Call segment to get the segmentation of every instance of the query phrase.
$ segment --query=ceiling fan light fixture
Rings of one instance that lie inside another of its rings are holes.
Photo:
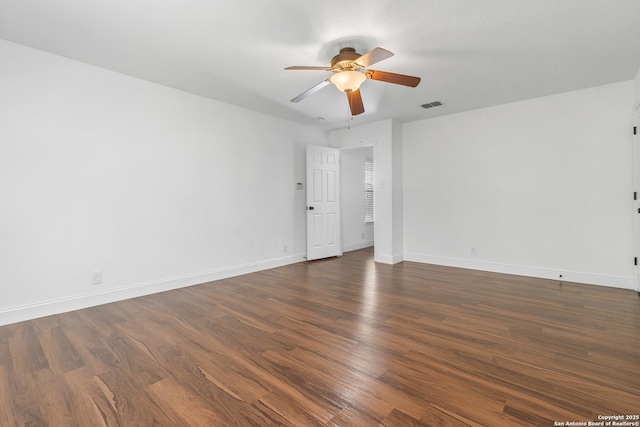
[[[363,72],[348,70],[347,71],[343,71],[333,74],[329,80],[341,91],[347,93],[352,92],[358,90],[361,84],[367,79]]]

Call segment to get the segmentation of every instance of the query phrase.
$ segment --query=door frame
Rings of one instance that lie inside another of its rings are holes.
[[[640,293],[640,207],[640,102],[638,102],[633,110],[633,125],[636,130],[636,134],[632,136],[633,168],[632,166],[633,180],[633,186],[635,198],[634,203],[634,233],[636,265],[634,267],[634,274],[635,290]]]

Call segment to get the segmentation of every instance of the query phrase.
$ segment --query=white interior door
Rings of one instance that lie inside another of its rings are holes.
[[[306,146],[306,174],[307,190],[306,194],[307,204],[307,259],[311,260],[342,255],[341,231],[340,198],[339,149],[316,146]]]

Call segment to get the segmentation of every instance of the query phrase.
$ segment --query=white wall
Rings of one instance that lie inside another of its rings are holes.
[[[304,144],[327,145],[327,132],[270,117],[0,40],[0,148],[0,277],[1,283],[0,324],[187,285],[277,265],[301,261],[305,253],[305,211],[304,190],[295,190],[295,182],[304,182]],[[103,271],[103,283],[94,287],[89,284],[91,271]]]
[[[404,257],[409,260],[551,278],[563,276],[563,280],[633,288],[633,259],[635,255],[633,229],[631,113],[634,95],[633,81],[629,81],[411,123],[404,125]],[[477,248],[477,255],[471,255],[471,247]]]
[[[635,91],[635,105],[636,107],[640,106],[640,69],[639,69],[634,81]]]
[[[358,147],[341,150],[340,156],[341,166],[342,221],[343,236],[343,248],[345,252],[369,247],[374,245],[374,223],[365,223],[365,194],[364,167],[365,159],[374,157],[373,147]]]
[[[392,123],[392,135],[390,148],[391,152],[391,163],[392,169],[391,173],[392,181],[392,191],[391,208],[393,221],[392,222],[392,245],[393,263],[401,262],[404,258],[404,236],[403,211],[404,207],[403,203],[404,197],[403,166],[403,128],[402,124],[394,120]]]

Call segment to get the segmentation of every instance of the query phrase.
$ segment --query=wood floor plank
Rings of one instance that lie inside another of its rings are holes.
[[[197,396],[210,407],[215,409],[216,416],[223,420],[220,425],[269,425],[270,421],[279,419],[279,415],[253,409],[258,400],[270,392],[259,385],[260,378],[255,378],[250,370],[240,370],[226,359],[220,360],[216,357],[203,357],[198,351],[194,352],[186,349],[179,354],[180,349],[166,349],[169,351],[162,356],[172,363],[172,378],[184,388],[189,393]],[[272,424],[286,424],[286,420],[282,419]]]
[[[7,426],[17,426],[20,418],[17,405],[16,404],[16,392],[9,380],[10,376],[9,369],[7,366],[0,364],[0,425]]]
[[[637,414],[640,400],[640,296],[633,291],[407,262],[392,265],[374,263],[372,249],[364,249],[336,258],[296,264],[176,290],[0,327],[0,425],[14,426],[296,426],[550,426],[556,421],[595,421],[598,414]]]
[[[467,419],[474,419],[482,425],[507,425],[510,421],[503,416],[503,410],[506,400],[504,394],[498,392],[481,381],[470,383],[463,381],[460,375],[452,375],[452,369],[447,372],[442,368],[434,369],[427,365],[419,364],[404,359],[398,361],[381,377],[382,381],[395,388],[408,389],[412,395],[419,396],[424,402],[424,408],[430,403],[445,407]]]
[[[14,419],[9,419],[9,425],[46,425],[49,415],[40,400],[39,387],[48,387],[50,384],[37,384],[31,373],[22,374],[7,368],[3,374],[2,382],[3,400],[10,399],[5,405],[5,413],[9,414],[13,413]],[[11,408],[7,408],[10,404]]]
[[[188,426],[210,426],[223,425],[223,419],[216,412],[197,396],[170,379],[164,379],[146,387],[152,399],[161,407],[167,408],[166,410],[172,412],[172,419],[177,419],[181,421],[179,425]]]
[[[27,374],[42,369],[47,368],[49,364],[42,348],[38,335],[34,326],[28,322],[23,322],[19,327],[14,329],[14,333],[9,338],[9,348],[14,368],[18,374]]]
[[[38,386],[35,390],[36,398],[42,408],[43,421],[50,425],[69,426],[71,427],[80,426],[77,414],[76,401],[69,383],[67,377],[59,374],[50,368],[40,369],[32,374],[34,382]]]
[[[359,409],[348,406],[346,406],[339,411],[332,419],[327,422],[327,426],[338,427],[376,427],[380,425],[377,419],[370,414],[359,410]]]
[[[11,355],[9,345],[8,334],[0,335],[0,366],[7,365],[11,363]]]
[[[46,358],[51,367],[62,372],[67,372],[82,367],[84,363],[80,355],[72,343],[67,336],[62,326],[55,326],[51,328],[41,331],[40,336],[40,341]]]
[[[340,418],[359,419],[364,423],[371,421],[378,423],[394,409],[397,401],[403,400],[398,392],[394,398],[389,398],[394,391],[385,388],[383,384],[376,377],[368,375],[357,369],[353,369],[352,365],[346,366],[313,352],[298,349],[286,355],[290,360],[295,361],[300,369],[311,373],[321,381],[326,383],[338,402],[338,406],[342,407]],[[357,400],[351,398],[358,395]],[[418,413],[418,408],[414,407]]]
[[[119,361],[117,355],[113,353],[107,345],[105,341],[109,336],[101,336],[97,330],[87,326],[88,327],[78,328],[72,330],[66,331],[66,335],[69,340],[80,356],[83,363],[94,375],[98,375],[109,370],[118,365]]]
[[[428,427],[429,424],[416,419],[396,409],[394,409],[384,421],[380,423],[380,427]]]
[[[73,402],[73,417],[78,426],[92,426],[99,427],[119,425],[116,410],[115,403],[111,394],[105,394],[101,385],[104,386],[98,376],[93,376],[91,371],[85,367],[65,373],[65,377],[68,381],[71,390]]]
[[[335,408],[324,408],[310,401],[304,396],[298,393],[287,393],[279,389],[271,392],[267,395],[260,398],[259,403],[277,414],[282,418],[287,420],[294,426],[302,426],[317,427],[326,426],[331,419],[336,414]]]
[[[433,404],[430,404],[425,412],[420,419],[421,421],[425,422],[428,426],[449,427],[467,426],[474,427],[485,427],[469,419],[466,419],[459,414],[450,411]]]
[[[163,426],[180,425],[180,420],[172,416],[176,410],[166,410],[155,402],[149,395],[145,389],[140,387],[140,381],[119,368],[115,368],[94,378],[101,387],[103,393],[113,405],[117,418],[117,425],[132,426],[162,425]]]

